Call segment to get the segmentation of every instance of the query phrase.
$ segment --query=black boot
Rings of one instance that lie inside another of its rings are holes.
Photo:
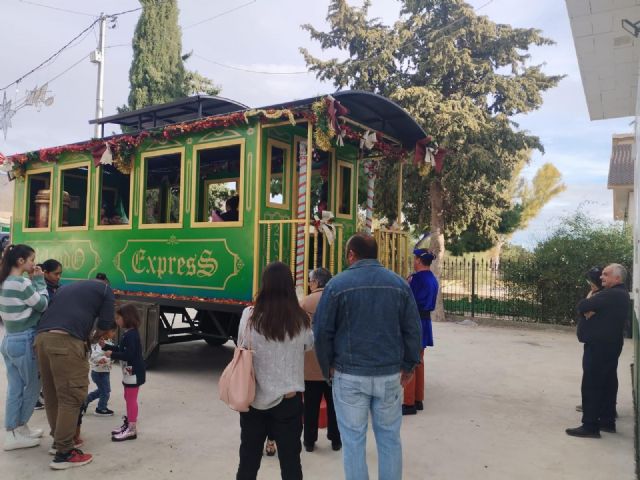
[[[602,438],[598,430],[593,430],[586,428],[583,424],[579,427],[566,429],[567,435],[584,438]]]

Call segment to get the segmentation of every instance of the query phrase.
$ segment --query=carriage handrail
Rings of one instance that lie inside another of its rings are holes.
[[[336,222],[332,224],[336,230],[336,237],[333,245],[329,245],[325,236],[320,234],[313,224],[309,225],[310,229],[310,237],[311,243],[310,247],[315,253],[317,245],[322,241],[322,255],[315,255],[310,265],[310,269],[314,269],[321,266],[327,268],[334,274],[340,272],[343,267],[343,261],[342,257],[344,238],[344,225]],[[283,261],[285,250],[285,237],[283,227],[286,225],[295,225],[306,224],[306,219],[265,219],[258,222],[261,226],[266,227],[265,250],[265,259],[268,264],[272,259],[271,245],[275,236],[278,241],[277,251],[274,256],[276,260]],[[295,232],[291,232],[290,246],[287,250],[291,270],[295,275]],[[276,229],[275,235],[273,230]]]
[[[374,231],[374,237],[378,241],[379,259],[382,265],[402,276],[405,277],[409,274],[411,269],[410,260],[410,246],[409,248],[410,233],[405,231],[380,227]]]

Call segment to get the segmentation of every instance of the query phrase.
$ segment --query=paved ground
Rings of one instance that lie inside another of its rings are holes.
[[[579,414],[573,409],[579,401],[580,365],[581,348],[572,333],[552,330],[541,331],[480,326],[464,326],[448,323],[434,325],[437,347],[427,353],[427,387],[426,410],[415,417],[405,417],[402,430],[406,479],[455,480],[466,478],[500,480],[556,479],[625,480],[634,479],[632,406],[629,366],[632,356],[632,344],[627,342],[620,365],[619,420],[617,434],[604,434],[601,440],[576,439],[565,436],[564,428],[579,425]],[[217,378],[232,354],[232,346],[213,349],[201,342],[163,347],[158,365],[148,376],[148,383],[141,390],[140,434],[138,440],[121,444],[111,443],[109,431],[118,421],[90,416],[85,421],[86,450],[96,455],[93,464],[64,473],[49,471],[48,442],[35,449],[0,453],[1,480],[38,479],[56,475],[66,479],[106,478],[171,479],[234,479],[239,441],[239,417],[217,399]],[[315,453],[302,453],[305,479],[343,479],[340,454],[331,451],[329,442],[322,438]],[[277,458],[264,457],[259,479],[279,479]],[[118,379],[119,371],[114,371],[112,382],[114,393],[112,408],[122,415],[124,404]],[[376,456],[373,439],[370,435],[368,451],[372,479],[376,477]],[[32,426],[44,427],[46,420],[43,411],[34,414]],[[0,374],[0,398],[4,398],[6,386],[3,370]]]

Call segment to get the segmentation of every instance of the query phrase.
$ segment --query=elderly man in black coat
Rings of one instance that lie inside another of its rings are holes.
[[[617,379],[618,359],[622,350],[624,322],[629,313],[630,297],[625,285],[627,274],[625,267],[618,264],[610,264],[604,269],[601,277],[603,289],[590,297],[578,302],[577,311],[585,317],[582,327],[582,335],[584,343],[582,394],[583,417],[581,426],[565,430],[568,435],[580,437],[600,438],[600,431],[615,433],[616,401],[618,384]]]

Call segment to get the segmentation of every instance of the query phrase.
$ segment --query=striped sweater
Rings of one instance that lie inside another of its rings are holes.
[[[47,307],[48,301],[48,294],[44,278],[41,276],[34,277],[32,281],[25,277],[10,275],[0,286],[0,317],[4,324],[7,333],[18,333],[36,327],[42,314]]]

